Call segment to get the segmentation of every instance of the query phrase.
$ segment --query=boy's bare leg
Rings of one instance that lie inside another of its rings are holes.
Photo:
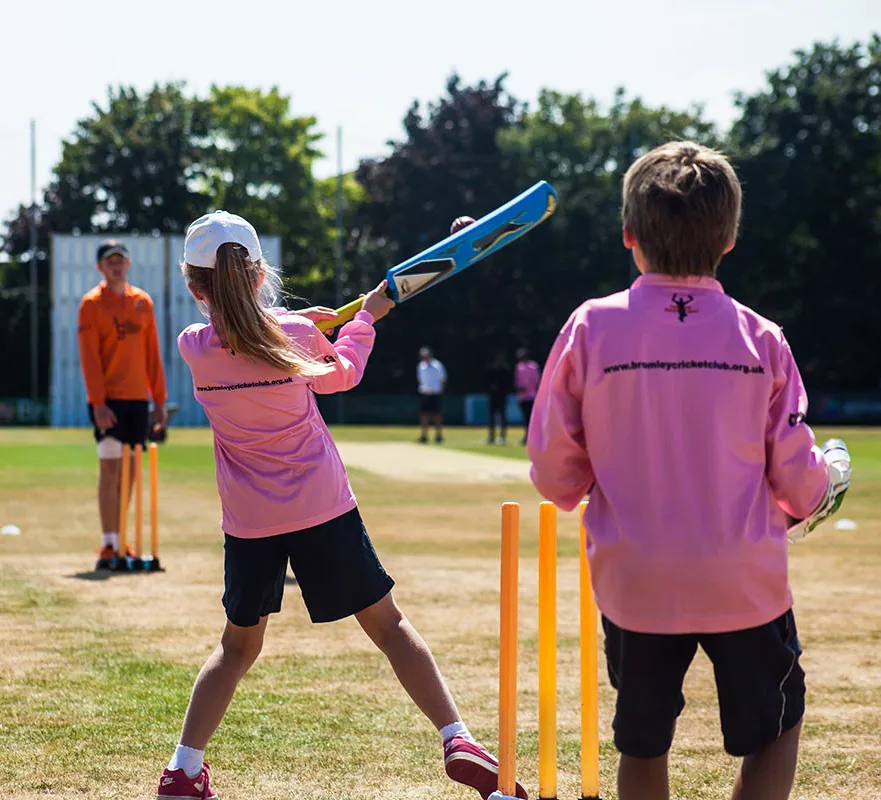
[[[619,800],[669,800],[668,763],[668,755],[646,759],[630,757],[622,754],[619,761],[618,776],[618,794]]]
[[[417,706],[435,726],[439,730],[449,724],[461,720],[460,714],[430,650],[420,635],[399,609],[390,592],[378,602],[355,615],[358,622],[374,643],[387,657],[402,686]]]
[[[427,439],[428,435],[429,427],[429,415],[424,412],[420,413],[420,417],[421,439]]]
[[[238,683],[255,661],[261,650],[268,617],[262,617],[256,626],[245,627],[237,626],[228,621],[220,643],[203,666],[196,680],[185,718],[180,740],[181,745],[203,751],[220,724],[231,701]]]
[[[731,800],[787,800],[790,796],[796,770],[801,721],[797,725],[753,754],[744,758],[738,771]]]

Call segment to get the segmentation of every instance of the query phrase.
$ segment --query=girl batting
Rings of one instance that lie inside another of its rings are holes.
[[[427,645],[398,607],[391,592],[394,583],[379,561],[364,526],[343,464],[313,396],[347,390],[359,383],[375,339],[374,322],[389,313],[394,303],[384,296],[385,281],[365,296],[362,310],[342,328],[334,344],[316,329],[314,320],[333,318],[334,312],[322,308],[293,313],[272,307],[278,275],[265,263],[255,229],[240,217],[220,210],[199,218],[187,230],[183,271],[191,292],[207,311],[208,323],[190,326],[178,337],[179,350],[192,372],[196,397],[205,409],[212,429],[225,544],[225,589],[222,601],[228,618],[219,644],[199,673],[185,717],[179,744],[159,782],[157,800],[212,800],[217,797],[202,755],[222,719],[238,684],[260,654],[269,615],[280,610],[287,567],[291,563],[312,622],[330,622],[354,615],[361,627],[386,656],[403,687],[442,736],[447,775],[487,797],[497,786],[497,760],[470,736]]]

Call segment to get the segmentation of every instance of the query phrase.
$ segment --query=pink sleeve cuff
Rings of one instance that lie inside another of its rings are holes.
[[[362,321],[368,324],[373,325],[375,321],[373,315],[366,311],[360,309],[355,315],[353,319],[357,320]]]

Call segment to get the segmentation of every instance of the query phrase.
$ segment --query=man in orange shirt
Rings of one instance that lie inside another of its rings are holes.
[[[167,422],[165,377],[159,349],[157,330],[152,299],[146,292],[129,284],[127,278],[131,263],[128,249],[119,241],[106,241],[97,250],[97,269],[105,279],[84,296],[80,305],[78,331],[80,356],[99,459],[98,503],[102,534],[102,546],[96,569],[109,568],[117,557],[132,554],[119,552],[120,483],[123,445],[145,445],[151,428],[149,397],[153,400],[152,428],[159,433]]]

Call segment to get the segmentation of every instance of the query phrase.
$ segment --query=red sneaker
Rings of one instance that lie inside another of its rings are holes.
[[[106,569],[110,569],[112,564],[117,557],[117,554],[111,545],[104,545],[100,551],[98,559],[95,568],[97,570]]]
[[[498,788],[498,760],[481,745],[460,736],[455,736],[445,744],[445,769],[448,776],[453,780],[476,789],[484,800]],[[516,785],[516,797],[528,800],[528,794],[519,781]]]
[[[217,800],[218,796],[210,787],[209,770],[207,763],[203,763],[203,767],[200,775],[193,779],[189,778],[182,768],[171,771],[166,768],[159,782],[157,800]]]

